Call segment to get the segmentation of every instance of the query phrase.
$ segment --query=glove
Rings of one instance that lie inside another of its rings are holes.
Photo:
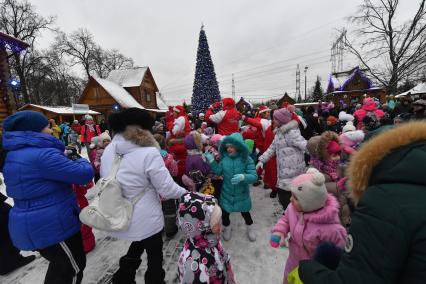
[[[242,174],[236,174],[236,176],[235,174],[231,180],[231,182],[234,186],[235,185],[241,182],[245,179],[245,176]]]
[[[263,170],[263,166],[264,166],[262,162],[259,161],[256,166],[256,170],[260,169],[259,168]]]
[[[214,159],[215,160],[213,155],[211,153],[207,152],[206,153],[205,151],[204,156],[208,162],[209,163],[213,163]]]
[[[273,234],[272,232],[270,243],[272,247],[277,248],[278,246],[282,247],[285,246],[286,241],[286,237],[283,233],[279,232],[274,232]]]

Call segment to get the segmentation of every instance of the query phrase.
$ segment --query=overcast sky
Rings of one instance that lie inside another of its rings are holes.
[[[106,49],[116,48],[125,55],[133,58],[136,66],[149,66],[160,90],[169,104],[181,103],[185,99],[190,102],[195,70],[196,54],[201,23],[205,24],[205,29],[222,97],[231,96],[231,74],[235,73],[236,97],[242,96],[253,101],[257,101],[280,97],[286,90],[291,96],[295,95],[296,65],[300,63],[302,96],[304,92],[304,77],[303,68],[308,65],[307,78],[308,89],[312,88],[317,74],[322,78],[324,89],[331,69],[330,56],[330,48],[340,29],[347,25],[345,18],[355,12],[362,0],[266,0],[262,1],[242,0],[154,0],[74,0],[70,1],[46,0],[29,0],[41,15],[57,15],[56,25],[62,30],[69,33],[81,27],[86,28],[94,35],[96,42]],[[347,55],[343,64],[348,68],[356,66],[358,61]],[[52,39],[47,35],[38,41],[40,45],[46,47]]]

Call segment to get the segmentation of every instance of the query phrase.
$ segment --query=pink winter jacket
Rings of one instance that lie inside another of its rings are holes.
[[[298,266],[301,260],[311,259],[315,250],[319,244],[326,241],[334,243],[339,247],[344,247],[347,233],[345,229],[340,223],[338,214],[339,210],[339,205],[336,199],[332,195],[328,194],[326,204],[322,209],[309,213],[305,213],[296,211],[291,203],[288,206],[285,213],[280,219],[277,224],[273,227],[272,232],[279,232],[287,236],[289,232],[291,237],[289,241],[289,256],[286,263],[283,283],[288,283],[287,280],[288,275],[294,268]]]

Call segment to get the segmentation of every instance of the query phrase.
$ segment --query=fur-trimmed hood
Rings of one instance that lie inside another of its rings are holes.
[[[330,142],[334,140],[335,141],[340,145],[341,144],[339,138],[338,134],[332,131],[325,131],[321,136],[320,140],[318,143],[317,150],[320,160],[324,161],[324,162],[329,160],[330,156],[327,150],[327,147]]]
[[[318,224],[322,224],[337,223],[339,222],[338,211],[339,213],[339,204],[335,197],[330,194],[328,194],[326,202],[323,208],[313,212],[307,213],[304,214],[304,218],[306,221],[313,222]]]
[[[283,134],[286,134],[284,133],[288,132],[293,129],[298,129],[299,127],[299,125],[297,121],[296,120],[292,120],[286,124],[282,125],[274,130],[275,133],[280,132]]]
[[[126,127],[125,131],[121,133],[114,136],[113,140],[117,145],[117,152],[124,154],[131,151],[133,148],[142,147],[154,147],[160,150],[160,146],[153,136],[150,131],[139,128],[141,127],[131,125]]]
[[[426,122],[423,121],[407,123],[382,133],[362,145],[357,153],[352,156],[348,169],[348,177],[351,194],[356,204],[368,187],[373,184],[421,184],[426,186],[426,181],[424,178],[424,162],[426,159]]]

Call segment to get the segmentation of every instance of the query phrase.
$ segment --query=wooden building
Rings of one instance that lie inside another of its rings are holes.
[[[12,90],[9,64],[8,59],[8,52],[21,52],[30,46],[22,41],[8,35],[0,32],[0,123],[9,115],[17,111],[16,106],[17,104],[15,96]]]
[[[243,114],[247,114],[247,113],[252,111],[253,110],[253,106],[250,102],[246,101],[242,96],[239,101],[236,104],[236,108],[239,112]]]
[[[31,104],[27,104],[20,108],[19,111],[25,110],[29,110],[39,112],[43,114],[50,119],[54,119],[58,124],[64,121],[72,122],[74,120],[81,120],[84,115],[88,114],[94,117],[95,121],[100,122],[96,119],[100,114],[99,112],[93,111],[88,108],[79,108],[63,106],[46,106]]]
[[[280,108],[281,108],[284,103],[285,102],[286,102],[291,105],[293,105],[297,102],[287,94],[287,91],[283,96],[283,97],[279,99],[276,103],[279,109]]]
[[[330,76],[327,88],[326,101],[332,101],[336,106],[343,102],[348,105],[355,103],[362,103],[363,97],[374,97],[379,99],[382,103],[386,102],[386,97],[387,93],[385,89],[380,87],[375,87],[371,79],[368,78],[365,73],[366,70],[362,70],[358,67],[356,67],[351,70],[343,72],[334,73]]]
[[[148,110],[153,113],[163,113],[167,111],[167,107],[159,94],[158,88],[148,67],[135,67],[135,68],[115,70],[111,71],[106,79],[99,78],[91,76],[82,94],[79,99],[79,104],[87,104],[92,110],[100,112],[105,118],[114,111],[134,107]]]

